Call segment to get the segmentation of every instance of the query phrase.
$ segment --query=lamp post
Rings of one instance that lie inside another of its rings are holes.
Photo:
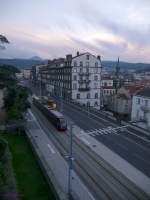
[[[70,135],[69,150],[69,154],[68,159],[69,157],[69,162],[68,177],[68,195],[69,199],[70,199],[72,191],[72,176],[73,162],[73,158],[74,160],[73,155],[73,147],[72,149],[73,145],[73,123],[71,123],[70,126]]]
[[[61,85],[60,92],[60,112],[63,112],[63,92],[62,87]]]
[[[101,76],[102,78],[102,67],[101,56],[100,59],[100,111],[103,106],[103,98],[102,85]]]

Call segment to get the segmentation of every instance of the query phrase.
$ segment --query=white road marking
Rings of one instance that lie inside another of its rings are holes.
[[[34,115],[31,111],[30,108],[28,111],[32,117],[34,121],[38,121],[37,120]]]
[[[149,149],[144,147],[140,144],[131,139],[124,135],[120,134],[120,136],[129,141],[136,144],[138,146],[143,149],[145,149],[145,150],[150,152],[150,150]]]
[[[135,152],[133,155],[136,157],[149,165],[150,165],[150,162],[144,159],[137,154]]]
[[[50,144],[47,144],[48,147],[53,154],[55,153],[54,149],[52,148]]]
[[[150,141],[140,136],[139,136],[128,130],[127,131],[128,133],[137,137],[149,143],[150,143]]]
[[[82,137],[80,137],[80,138],[85,144],[90,145],[89,141],[86,139]]]

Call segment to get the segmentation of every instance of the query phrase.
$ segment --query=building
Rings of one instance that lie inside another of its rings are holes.
[[[135,95],[133,96],[132,105],[132,110],[131,117],[132,121],[137,121],[137,122],[139,121],[140,122],[136,124],[144,128],[149,129],[150,129],[150,87],[146,87],[148,88],[145,88],[141,90]]]
[[[38,84],[39,78],[40,80],[39,75],[39,70],[47,66],[48,65],[33,65],[31,71],[31,73],[30,78],[32,82],[34,85]]]
[[[64,99],[71,99],[80,103],[86,106],[90,106],[94,107],[97,109],[101,108],[100,107],[100,103],[101,95],[100,91],[101,79],[101,63],[100,56],[95,56],[89,53],[85,53],[79,54],[81,53],[77,52],[77,55],[73,57],[71,54],[67,55],[66,54],[66,58],[61,58],[48,61],[48,65],[47,69],[44,69],[40,71],[41,75],[42,83],[45,83],[45,87],[46,89],[49,93],[49,95],[54,95],[58,96],[62,95]]]
[[[20,73],[16,73],[16,76],[18,80],[23,80],[24,79],[29,80],[31,75],[31,69],[22,69]]]
[[[107,108],[115,114],[118,115],[130,118],[131,114],[132,106],[132,101],[133,95],[134,95],[139,91],[144,88],[144,86],[138,85],[135,84],[135,85],[122,86],[120,89],[118,89],[117,93],[114,94],[110,96],[109,95]]]
[[[111,96],[116,93],[116,87],[114,85],[114,79],[110,78],[112,77],[106,76],[104,77],[102,77],[101,84],[102,91],[102,95],[103,105],[106,106],[107,106],[110,96]]]

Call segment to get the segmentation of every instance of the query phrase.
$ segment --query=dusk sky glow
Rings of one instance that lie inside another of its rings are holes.
[[[75,54],[77,50],[81,52],[87,51],[95,54],[99,54],[102,56],[102,60],[116,60],[118,55],[122,61],[141,62],[146,62],[150,63],[150,0],[104,0],[42,0],[44,1],[36,0],[0,0],[1,6],[0,22],[1,26],[0,34],[4,34],[10,42],[6,47],[6,49],[0,51],[0,58],[29,58],[33,56],[39,56],[43,58],[51,58],[64,56],[69,53]]]

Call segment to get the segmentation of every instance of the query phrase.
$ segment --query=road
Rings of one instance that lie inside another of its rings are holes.
[[[130,163],[145,174],[146,175],[150,177],[150,141],[143,140],[142,138],[137,137],[135,131],[123,131],[118,134],[109,133],[107,134],[99,134],[91,135],[94,137],[112,150]],[[116,127],[116,125],[115,124],[108,121],[102,117],[98,118],[94,116],[82,111],[75,106],[72,105],[64,102],[64,115],[69,116],[77,125],[88,133],[89,132],[93,130],[97,130],[102,129],[108,127]]]
[[[150,178],[150,137],[143,135],[140,131],[136,131],[130,128],[128,130],[120,132],[119,134],[107,133],[109,134],[101,134],[100,131],[99,132],[99,134],[91,135],[94,137],[105,145],[130,163],[135,167],[141,171]],[[119,126],[114,122],[115,121],[110,119],[105,115],[99,112],[98,113],[96,112],[93,114],[88,113],[82,110],[79,106],[72,104],[68,103],[64,101],[64,106],[63,104],[64,110],[63,114],[69,117],[81,128],[88,133],[91,131],[95,130],[100,130],[107,127],[115,127]],[[32,88],[33,89],[31,90],[37,94],[40,92],[36,89]],[[56,101],[59,103],[59,100]]]
[[[119,181],[114,174],[102,165],[102,161],[98,159],[93,159],[93,158],[90,154],[89,149],[86,151],[83,150],[83,146],[81,146],[75,141],[74,140],[73,150],[75,159],[74,166],[75,171],[77,172],[84,182],[88,187],[96,199],[104,199],[108,200],[112,199],[117,200],[136,199],[140,199],[144,197],[138,195],[144,195],[138,191],[138,194],[133,192],[131,188],[129,183],[125,181],[125,176],[120,182],[120,178]],[[44,131],[64,158],[65,160],[66,158],[67,153],[68,155],[68,146],[69,148],[68,139],[68,133],[66,132],[67,133],[58,132],[41,113],[40,111],[33,106],[32,109],[33,112],[37,118],[40,124]],[[147,199],[149,198],[145,197],[143,198]]]

